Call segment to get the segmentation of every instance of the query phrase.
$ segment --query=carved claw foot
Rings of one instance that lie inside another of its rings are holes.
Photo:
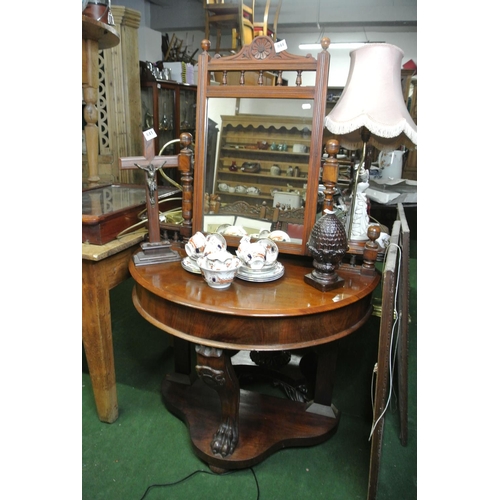
[[[213,454],[220,454],[223,458],[232,454],[237,444],[239,435],[237,425],[228,417],[225,422],[221,423],[211,442],[211,449]]]
[[[222,350],[212,347],[197,345],[196,348],[198,364],[196,366],[196,370],[200,378],[210,387],[217,391],[221,404],[221,422],[213,437],[210,447],[213,454],[219,454],[223,457],[231,455],[234,451],[239,439],[239,407],[240,393],[238,381],[230,360],[230,355]]]

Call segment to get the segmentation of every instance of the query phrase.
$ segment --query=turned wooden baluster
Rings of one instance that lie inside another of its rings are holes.
[[[338,172],[339,170],[338,161],[336,157],[340,149],[339,142],[334,139],[328,139],[325,149],[329,157],[325,161],[323,168],[323,172],[322,179],[325,186],[325,192],[324,190],[325,198],[323,204],[323,210],[327,210],[334,211],[334,206],[333,197],[335,190],[335,185],[338,179]]]
[[[363,263],[361,267],[361,274],[368,275],[373,275],[376,271],[375,264],[380,247],[376,241],[380,235],[380,226],[376,225],[372,225],[368,227],[367,234],[369,240],[366,244],[363,253]]]
[[[298,87],[300,87],[302,84],[302,70],[297,70],[296,85]]]
[[[188,228],[190,235],[192,231],[193,199],[193,179],[192,156],[192,151],[189,147],[192,143],[193,138],[191,134],[186,132],[180,133],[180,144],[182,148],[179,155],[179,162],[178,169],[181,173],[182,197],[182,208],[183,226]]]
[[[86,52],[87,62],[87,70],[86,79],[87,83],[83,85],[83,98],[85,102],[84,113],[84,118],[86,123],[84,129],[86,142],[89,173],[88,181],[90,185],[98,184],[100,180],[98,173],[98,150],[99,146],[98,115],[97,105],[98,97],[98,40],[84,40],[83,48]]]

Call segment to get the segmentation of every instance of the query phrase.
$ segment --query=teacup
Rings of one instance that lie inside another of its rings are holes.
[[[185,250],[187,254],[191,259],[195,260],[202,255],[205,249],[206,241],[206,237],[202,232],[198,231],[190,237],[188,241],[185,246]]]
[[[228,192],[230,193],[234,193],[235,191],[235,187],[233,186],[228,186]]]
[[[232,269],[237,265],[237,259],[230,253],[226,250],[219,251],[208,254],[199,260],[203,259],[203,263],[205,268],[217,271]]]
[[[239,186],[236,186],[235,191],[239,193],[246,193],[246,187],[241,185],[237,185]]]
[[[250,236],[244,236],[240,241],[236,254],[243,264],[251,269],[255,270],[259,270],[263,268],[266,262],[266,248],[258,243],[250,243]]]
[[[218,289],[225,289],[229,287],[233,281],[238,269],[242,264],[238,258],[225,251],[223,252],[219,252],[219,256],[215,253],[203,257],[198,260],[198,265],[205,281],[211,288]]]
[[[290,242],[290,238],[288,234],[285,232],[280,230],[276,230],[269,233],[268,238],[274,241],[286,242]]]
[[[275,242],[268,238],[262,238],[257,241],[257,244],[261,245],[265,250],[265,267],[269,267],[273,265],[276,261],[279,253],[279,249]]]
[[[243,236],[247,235],[247,234],[244,228],[240,226],[236,226],[227,224],[226,226],[225,224],[223,228],[219,227],[217,231],[221,233],[220,234],[231,236]]]
[[[220,233],[211,233],[206,236],[201,232],[197,232],[189,239],[185,246],[185,250],[187,254],[195,263],[199,258],[219,251],[226,250],[227,246],[225,238]]]
[[[260,190],[257,188],[252,186],[248,188],[247,188],[246,192],[249,194],[260,194]]]
[[[227,247],[227,243],[225,239],[221,234],[217,233],[211,233],[206,236],[206,241],[205,248],[202,254],[204,256],[223,251],[225,251]]]

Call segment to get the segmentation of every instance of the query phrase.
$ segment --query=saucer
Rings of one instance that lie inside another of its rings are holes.
[[[278,279],[284,275],[284,267],[281,263],[277,261],[267,268],[265,267],[259,270],[253,270],[245,266],[241,266],[238,270],[236,277],[246,281],[255,282],[266,282],[273,281]]]
[[[185,257],[181,262],[182,267],[187,271],[196,274],[201,274],[200,268],[194,263],[190,257]]]

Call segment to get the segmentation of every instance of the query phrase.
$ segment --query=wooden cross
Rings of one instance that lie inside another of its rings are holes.
[[[130,169],[139,168],[145,171],[145,179],[147,190],[147,201],[146,199],[148,219],[149,243],[160,243],[159,211],[158,204],[157,175],[157,170],[162,167],[178,167],[178,156],[155,156],[154,149],[154,139],[156,135],[153,129],[151,129],[143,132],[143,146],[144,156],[137,156],[122,158],[119,159],[119,165],[121,169]]]

